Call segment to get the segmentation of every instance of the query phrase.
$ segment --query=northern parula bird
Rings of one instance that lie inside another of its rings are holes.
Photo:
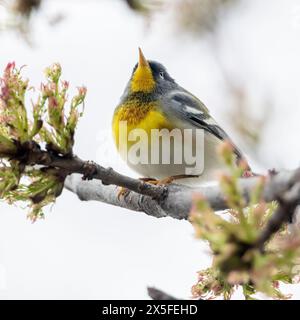
[[[139,60],[133,70],[132,74],[118,105],[114,112],[112,125],[114,138],[117,148],[130,167],[144,178],[152,178],[162,182],[167,179],[188,178],[195,175],[199,176],[199,182],[213,180],[216,170],[224,167],[216,150],[221,141],[227,140],[231,142],[237,160],[244,159],[241,152],[235,145],[223,129],[214,120],[206,107],[199,99],[176,83],[162,64],[154,61],[147,61],[139,47]],[[159,144],[154,146],[150,143],[154,140],[151,132],[159,132],[161,140],[169,133],[169,137],[173,129],[177,129],[184,136],[170,139],[172,143]],[[198,157],[201,161],[201,165],[197,167],[191,166],[191,159],[196,159],[196,155],[186,160],[188,152],[194,154],[198,152]],[[197,142],[196,129],[200,129],[203,134],[198,145]],[[184,132],[189,133],[189,139],[185,139]],[[135,155],[134,159],[128,157],[130,152]],[[130,134],[137,129],[139,134]],[[137,161],[139,156],[144,161]],[[123,128],[125,122],[127,128]]]

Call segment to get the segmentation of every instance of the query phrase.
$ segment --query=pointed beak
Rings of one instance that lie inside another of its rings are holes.
[[[139,48],[139,61],[138,66],[141,67],[149,67],[149,64],[144,55],[140,47]]]

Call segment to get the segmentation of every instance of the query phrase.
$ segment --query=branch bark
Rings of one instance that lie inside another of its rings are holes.
[[[157,198],[135,192],[128,192],[124,197],[118,198],[118,188],[114,185],[105,185],[100,181],[83,181],[79,175],[72,175],[66,179],[65,186],[67,189],[76,194],[82,200],[86,201],[93,200],[108,203],[112,205],[123,207],[134,211],[143,212],[147,214],[158,218],[169,216],[176,219],[188,219],[192,204],[194,195],[199,194],[204,196],[214,210],[223,210],[228,208],[227,204],[222,191],[218,185],[190,187],[177,184],[172,184],[168,186],[166,194],[162,197]],[[285,171],[266,177],[266,180],[263,192],[263,199],[268,202],[280,199],[280,197],[291,189],[300,182],[300,168],[292,171]],[[251,191],[261,178],[261,176],[246,178],[241,178],[239,184],[247,204],[248,203]]]
[[[168,216],[178,219],[188,219],[195,194],[200,194],[205,197],[214,210],[224,210],[228,207],[222,191],[218,185],[191,187],[175,184],[171,184],[167,186],[153,185],[137,179],[130,178],[115,171],[111,168],[105,168],[93,162],[85,161],[73,155],[63,157],[41,149],[37,143],[32,141],[21,146],[20,159],[25,165],[33,165],[38,164],[56,168],[61,171],[62,176],[65,177],[74,173],[80,174],[82,178],[73,175],[65,180],[65,187],[78,195],[81,200],[95,200],[126,208],[131,210],[144,212],[155,217],[164,217]],[[270,173],[265,179],[263,194],[263,199],[267,202],[275,200],[279,202],[279,207],[267,224],[256,245],[261,248],[266,241],[285,223],[292,220],[296,208],[300,203],[300,168],[292,171],[283,171],[279,173]],[[251,191],[263,176],[255,176],[248,178],[241,178],[239,182],[246,204],[249,202]],[[116,185],[130,190],[123,196],[119,198],[119,191]]]

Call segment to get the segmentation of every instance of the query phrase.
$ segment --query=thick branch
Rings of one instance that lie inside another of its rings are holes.
[[[82,176],[84,180],[94,180],[89,182],[85,181],[74,175],[66,179],[65,187],[78,195],[81,200],[95,200],[127,208],[136,211],[142,211],[150,215],[157,217],[162,217],[169,216],[178,219],[187,219],[192,205],[194,194],[200,194],[205,197],[214,210],[222,210],[228,207],[222,191],[218,185],[191,187],[175,184],[164,186],[154,185],[122,175],[110,168],[107,169],[93,162],[86,162],[75,156],[60,156],[48,151],[43,151],[35,142],[31,142],[22,146],[20,158],[25,164],[38,164],[60,169],[64,175],[69,175],[76,172]],[[270,174],[266,179],[263,192],[263,199],[268,202],[275,200],[279,201],[280,206],[276,213],[268,223],[259,243],[264,243],[271,235],[279,229],[281,225],[291,219],[296,207],[299,203],[300,193],[300,168],[293,171],[286,171],[276,174]],[[244,198],[248,202],[253,188],[262,177],[259,176],[248,178],[241,178],[239,183],[242,190]],[[124,197],[119,197],[119,191],[115,186],[120,186],[130,190]]]
[[[187,219],[192,205],[194,194],[202,194],[208,201],[214,210],[224,210],[228,207],[222,191],[218,185],[190,187],[174,184],[169,185],[167,193],[165,197],[159,201],[151,197],[139,194],[135,192],[130,192],[124,197],[118,198],[118,189],[114,186],[107,186],[99,181],[82,181],[79,176],[73,175],[66,179],[65,187],[76,194],[82,200],[95,200],[126,208],[131,210],[144,212],[155,217],[164,217],[169,216],[178,219]],[[300,169],[292,171],[283,171],[275,175],[269,176],[266,180],[263,192],[263,197],[265,201],[269,202],[274,200],[278,200],[279,196],[291,189],[297,181],[300,182]],[[251,192],[261,177],[253,177],[249,178],[241,178],[239,183],[247,203],[249,200]]]

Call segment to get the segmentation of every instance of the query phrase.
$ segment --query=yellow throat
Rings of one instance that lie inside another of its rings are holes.
[[[152,92],[155,86],[155,80],[154,80],[150,66],[148,62],[144,56],[140,48],[139,49],[139,62],[137,68],[134,73],[131,82],[131,88],[132,92],[143,92],[147,93]]]

